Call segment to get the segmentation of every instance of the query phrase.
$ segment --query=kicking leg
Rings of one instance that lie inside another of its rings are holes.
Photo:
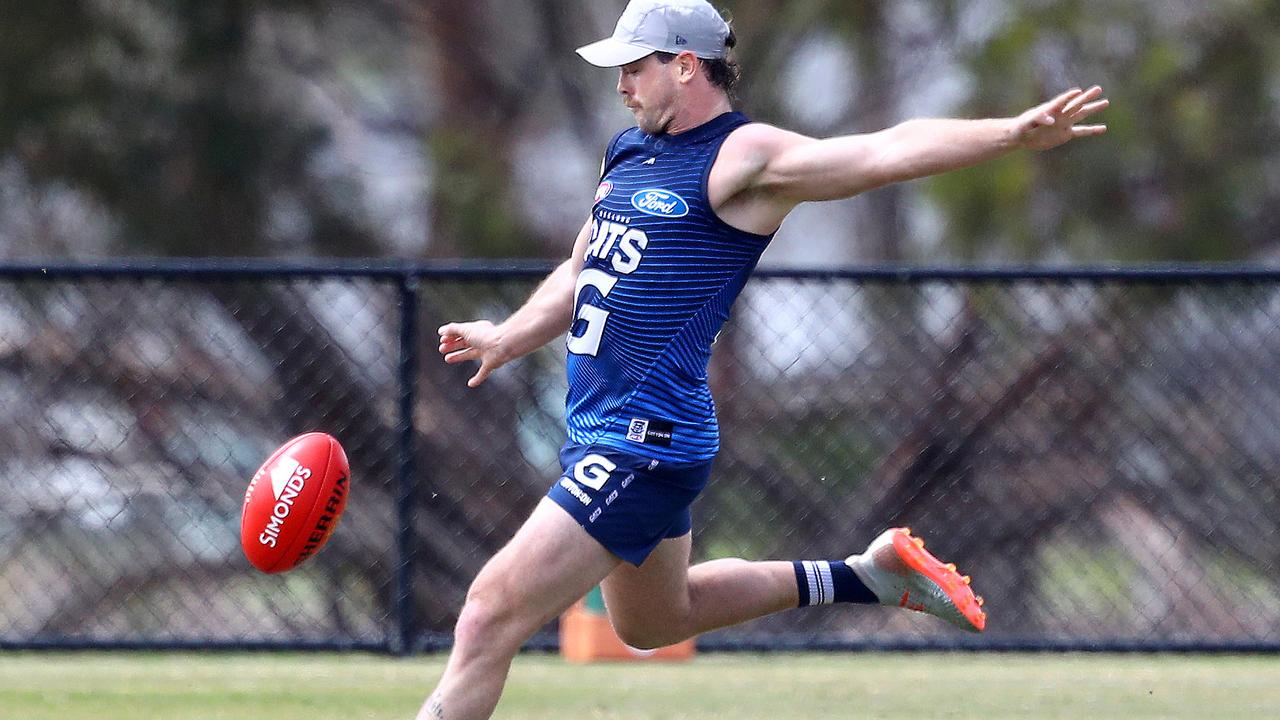
[[[705,632],[800,606],[845,602],[889,605],[932,614],[968,631],[982,631],[987,617],[981,610],[982,600],[971,592],[968,577],[959,575],[954,565],[944,564],[922,549],[924,543],[904,529],[892,529],[881,534],[863,554],[850,556],[844,561],[747,561],[739,559],[720,559],[689,567],[691,535],[664,540],[640,567],[621,564],[602,583],[606,605],[616,631],[625,643],[640,648],[662,647]]]
[[[620,638],[630,646],[646,649],[664,646],[715,629],[732,625],[798,606],[798,589],[793,563],[784,561],[751,562],[739,559],[720,559],[689,567],[691,534],[663,540],[640,567],[621,563],[601,584],[610,619]]]
[[[585,594],[621,562],[586,533],[564,510],[550,500],[543,499],[511,541],[484,566],[471,586],[456,626],[454,645],[441,680],[416,717],[420,720],[470,720],[490,717],[500,697],[512,659],[532,634]]]

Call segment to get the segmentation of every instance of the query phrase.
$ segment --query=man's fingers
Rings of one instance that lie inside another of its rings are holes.
[[[493,353],[487,359],[485,353],[489,353],[495,344],[492,336],[493,324],[487,321],[448,323],[440,326],[437,331],[440,337],[438,349],[447,364],[456,364],[478,360],[480,366],[477,372],[468,380],[467,385],[474,388],[483,383],[490,373],[500,366],[501,362],[495,362]]]
[[[447,354],[468,347],[468,344],[461,338],[454,336],[452,337],[442,338],[439,345],[439,351],[443,354]]]
[[[1076,97],[1080,95],[1083,91],[1077,87],[1069,90],[1052,99],[1042,107],[1047,115],[1061,113],[1064,108]]]
[[[1109,106],[1109,100],[1103,99],[1085,104],[1070,114],[1071,119],[1075,122],[1085,119]]]
[[[451,364],[479,359],[481,354],[477,349],[470,347],[447,353],[444,359],[446,363]]]
[[[1059,110],[1066,106],[1071,100],[1083,93],[1082,89],[1078,87],[1074,87],[1062,93],[1051,100],[1050,104],[1052,108]]]
[[[1100,135],[1106,132],[1108,126],[1104,125],[1079,125],[1072,128],[1073,137],[1083,137]]]
[[[471,388],[476,388],[484,382],[492,371],[492,368],[486,364],[482,364],[476,374],[468,380],[467,385]]]
[[[1062,107],[1062,114],[1070,116],[1077,112],[1084,105],[1099,98],[1102,93],[1102,88],[1096,85],[1085,91],[1077,94],[1067,103]]]

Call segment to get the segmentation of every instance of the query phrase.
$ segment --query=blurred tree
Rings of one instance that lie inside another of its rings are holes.
[[[959,259],[1002,257],[1015,260],[1238,260],[1274,254],[1278,226],[1274,199],[1280,190],[1275,143],[1280,115],[1275,91],[1277,11],[1269,1],[1207,4],[1150,2],[1116,4],[1082,0],[1012,7],[988,38],[963,48],[964,61],[975,80],[974,96],[966,105],[974,115],[1002,114],[1061,90],[1070,83],[1102,83],[1114,101],[1104,118],[1111,128],[1107,137],[1043,155],[1016,155],[989,166],[930,180],[929,192],[947,216],[948,239]]]
[[[576,145],[561,151],[563,165],[593,165],[606,138],[627,122],[610,90],[614,78],[578,62],[571,49],[607,31],[624,3],[545,0],[523,5],[404,0],[357,4],[334,0],[81,2],[61,5],[15,0],[0,24],[0,154],[12,174],[39,189],[70,188],[106,208],[104,218],[84,212],[82,223],[104,223],[118,239],[113,252],[176,255],[368,255],[429,252],[435,256],[535,256],[560,254],[570,223],[550,227],[530,221],[528,206],[546,200],[547,175],[522,168],[521,151],[543,145],[550,129],[566,129]],[[820,226],[828,244],[856,243],[860,260],[915,261],[1245,259],[1274,253],[1280,175],[1272,139],[1280,123],[1274,80],[1280,58],[1273,42],[1280,14],[1265,0],[1213,4],[1068,0],[1030,5],[995,1],[980,3],[725,0],[741,40],[743,109],[763,120],[794,126],[787,104],[842,91],[840,116],[818,134],[875,130],[921,112],[981,116],[1012,114],[1074,82],[1101,82],[1113,99],[1110,136],[1044,155],[1019,154],[982,168],[872,193],[854,202],[858,222]],[[850,60],[851,92],[832,85],[829,77],[791,73],[806,48],[829,53],[832,38]],[[405,172],[421,175],[422,201],[369,203],[370,188],[412,185]],[[418,145],[394,144],[388,159],[417,158],[397,171],[373,152],[368,138],[389,127]],[[404,101],[406,81],[430,88],[422,99]]]
[[[494,57],[501,54],[494,45],[499,39],[488,29],[482,3],[460,3],[443,0],[423,0],[414,16],[422,37],[431,41],[437,56],[432,64],[446,112],[426,140],[440,181],[433,196],[433,223],[445,254],[464,254],[490,257],[515,255],[524,242],[511,197],[511,153],[520,104],[524,99],[521,86],[502,81]]]
[[[361,216],[334,200],[334,182],[317,177],[312,166],[333,130],[305,99],[313,75],[333,74],[332,59],[320,51],[281,46],[289,39],[272,24],[283,24],[316,35],[325,15],[320,2],[280,0],[276,2],[77,3],[67,7],[25,2],[12,9],[16,22],[0,25],[0,88],[7,110],[0,122],[0,149],[17,157],[36,182],[70,184],[104,203],[123,222],[119,252],[171,255],[257,255],[294,249],[272,247],[266,240],[274,204],[282,196],[296,199],[307,219],[311,252],[335,255],[371,255],[380,250]]]

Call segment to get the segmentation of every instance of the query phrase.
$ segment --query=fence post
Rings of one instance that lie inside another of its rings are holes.
[[[413,566],[412,560],[416,544],[414,525],[416,502],[417,471],[416,464],[416,431],[414,416],[419,348],[417,322],[418,278],[409,270],[399,277],[398,302],[400,317],[398,379],[399,385],[396,496],[397,519],[394,612],[395,627],[388,641],[389,651],[400,656],[411,654],[415,629],[412,592]]]

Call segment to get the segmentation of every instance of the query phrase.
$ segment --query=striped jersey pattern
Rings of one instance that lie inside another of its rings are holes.
[[[609,146],[592,216],[591,241],[578,282],[573,323],[568,338],[568,372],[567,423],[570,442],[608,446],[661,461],[696,462],[710,460],[719,449],[718,424],[706,374],[712,343],[771,237],[736,230],[718,218],[707,199],[707,176],[724,140],[731,131],[750,121],[734,111],[681,134],[650,136],[635,128],[620,133]]]

